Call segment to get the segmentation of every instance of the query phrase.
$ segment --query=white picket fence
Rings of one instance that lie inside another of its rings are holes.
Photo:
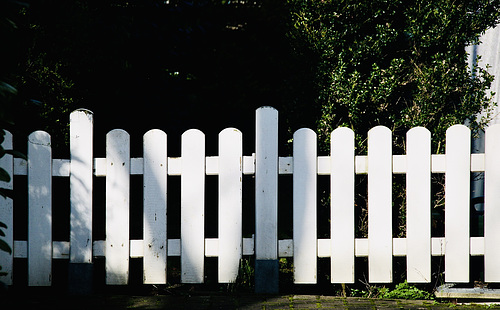
[[[143,257],[143,283],[167,283],[167,256],[181,256],[181,282],[186,283],[200,283],[204,282],[205,257],[218,257],[218,282],[225,283],[235,282],[243,255],[255,255],[256,260],[275,260],[281,257],[293,257],[295,283],[317,283],[317,257],[331,258],[331,283],[355,283],[355,257],[368,257],[368,279],[372,284],[393,282],[393,256],[406,256],[408,282],[431,282],[431,256],[445,256],[445,282],[469,282],[469,262],[471,256],[484,256],[484,277],[486,282],[500,282],[500,146],[500,125],[495,125],[486,130],[486,150],[484,154],[471,154],[471,134],[467,127],[459,125],[448,128],[446,140],[446,154],[431,155],[431,134],[426,128],[413,128],[407,134],[405,155],[393,155],[391,130],[381,126],[370,129],[368,136],[368,156],[355,155],[354,134],[349,128],[338,128],[331,133],[331,156],[317,156],[316,134],[311,129],[301,129],[294,133],[292,157],[278,157],[278,111],[269,107],[262,107],[256,111],[256,136],[255,155],[242,156],[242,133],[232,127],[219,133],[219,150],[217,156],[205,156],[205,135],[200,130],[188,130],[182,136],[181,157],[168,157],[166,134],[160,130],[150,130],[143,137],[143,158],[130,158],[130,135],[122,130],[111,130],[106,137],[106,158],[93,158],[93,114],[86,110],[76,110],[70,117],[70,159],[52,159],[50,135],[42,131],[33,132],[28,138],[27,161],[7,155],[0,160],[0,165],[12,175],[26,175],[28,184],[28,240],[14,240],[13,233],[15,200],[0,198],[0,220],[8,225],[4,239],[13,246],[13,255],[0,251],[0,266],[7,275],[0,277],[0,281],[11,284],[14,276],[13,261],[17,258],[28,258],[28,283],[31,287],[52,285],[52,259],[69,259],[70,263],[91,264],[94,257],[105,256],[106,284],[123,285],[129,282],[129,259]],[[70,241],[53,241],[52,235],[52,190],[52,177],[70,177]],[[293,240],[278,240],[278,174],[293,174]],[[484,237],[471,237],[469,229],[470,215],[470,186],[471,172],[485,172],[484,214]],[[432,173],[445,173],[445,238],[431,237],[431,177]],[[392,225],[393,212],[392,201],[393,174],[406,174],[407,204],[406,238],[393,238]],[[329,175],[331,187],[331,239],[317,239],[317,175]],[[92,217],[93,175],[106,178],[106,240],[92,240]],[[171,176],[181,176],[181,239],[170,239],[167,235],[167,182]],[[129,240],[130,206],[130,175],[143,175],[143,240]],[[355,174],[368,174],[368,238],[355,238]],[[255,175],[255,206],[256,217],[255,238],[242,238],[242,198],[243,174]],[[218,175],[218,238],[205,238],[205,175]],[[12,136],[8,133],[2,146],[7,149],[12,148]],[[14,189],[12,181],[1,187]]]

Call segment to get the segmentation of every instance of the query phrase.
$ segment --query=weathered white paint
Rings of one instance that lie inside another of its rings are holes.
[[[498,221],[500,218],[500,167],[499,163],[500,155],[500,125],[496,124],[487,129],[485,135],[485,159],[484,192],[484,270],[485,282],[500,282],[500,270],[499,266],[500,256],[500,225]]]
[[[182,162],[181,187],[181,279],[182,283],[204,283],[204,260],[205,248],[204,229],[205,175],[205,136],[201,131],[192,129],[183,133],[181,150]]]
[[[278,111],[271,107],[262,107],[256,110],[256,139],[255,198],[256,238],[255,251],[257,260],[273,260],[278,259]]]
[[[28,284],[31,286],[50,286],[52,281],[52,176],[52,168],[51,139],[48,133],[41,131],[36,131],[28,136],[28,248]]]
[[[455,125],[447,129],[446,136],[446,162],[445,185],[445,233],[446,243],[445,266],[445,281],[453,283],[465,282],[469,282],[469,267],[470,249],[469,244],[470,186],[470,157],[471,142],[470,130],[466,127],[462,125]]]
[[[385,283],[392,282],[392,278],[393,274],[392,269],[392,194],[392,134],[389,128],[378,126],[371,129],[368,133],[368,229],[369,251],[368,263],[369,271],[369,281],[372,283]]]
[[[242,133],[238,130],[231,127],[220,132],[219,137],[219,159],[218,163],[219,169],[218,188],[219,210],[218,214],[219,218],[218,239],[218,277],[219,283],[234,283],[238,275],[240,261],[243,253],[242,222],[242,173],[243,169],[242,164]]]
[[[70,242],[71,244],[70,263],[92,263],[92,206],[93,162],[93,113],[87,110],[76,110],[70,114],[70,173],[69,177],[70,181]],[[56,169],[53,161],[53,171],[63,169]]]
[[[310,129],[305,128],[297,130],[294,134],[293,139],[294,172],[293,177],[293,242],[294,253],[293,257],[294,273],[294,282],[302,284],[317,282],[317,177],[317,144],[316,133]]]
[[[350,128],[342,127],[334,130],[331,135],[331,145],[330,184],[331,198],[330,198],[331,210],[331,283],[355,283],[355,278],[354,270],[355,266],[355,215],[354,211],[355,183],[355,158],[354,133]]]
[[[143,272],[144,284],[165,284],[167,280],[167,136],[162,130],[150,130],[143,136],[143,153],[144,157],[143,164],[144,177],[143,178],[143,222],[144,240],[143,247],[144,251]]]
[[[14,242],[13,231],[14,222],[13,219],[13,202],[12,198],[8,198],[0,197],[0,222],[4,223],[8,228],[0,228],[0,230],[4,232],[5,236],[1,237],[0,238],[8,244],[13,249]],[[13,261],[14,255],[0,250],[0,265],[5,275],[0,276],[0,281],[8,285],[12,285],[13,275]],[[5,154],[0,160],[0,167],[4,169],[9,174],[10,178],[10,182],[0,182],[0,188],[11,190],[13,189],[13,175],[14,177],[13,155]],[[6,130],[5,133],[4,140],[2,144],[3,149],[7,150],[11,150],[13,146],[12,134]]]
[[[431,281],[431,133],[425,128],[419,126],[408,131],[406,145],[407,152],[406,159],[406,198],[407,209],[406,242],[407,274],[407,281],[414,283],[427,283]]]
[[[129,239],[129,222],[130,160],[130,138],[128,133],[122,130],[116,129],[109,132],[106,137],[106,158],[107,162],[106,181],[106,283],[112,285],[124,285],[128,283],[130,246]]]

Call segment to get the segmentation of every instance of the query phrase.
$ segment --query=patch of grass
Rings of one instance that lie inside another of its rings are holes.
[[[429,300],[433,299],[433,294],[410,285],[406,281],[399,284],[392,290],[388,289],[390,288],[368,285],[367,284],[366,290],[355,289],[351,289],[350,292],[352,297],[376,298],[395,299],[418,300]]]
[[[432,294],[426,291],[422,290],[410,285],[406,281],[399,284],[391,291],[388,290],[379,296],[382,298],[395,299],[420,300],[428,300],[433,299]]]

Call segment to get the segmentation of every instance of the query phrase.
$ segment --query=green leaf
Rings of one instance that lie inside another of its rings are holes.
[[[12,250],[10,246],[3,240],[0,239],[0,250],[6,252],[10,254],[12,254]]]

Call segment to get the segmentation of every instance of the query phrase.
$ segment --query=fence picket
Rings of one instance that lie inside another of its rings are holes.
[[[144,284],[165,284],[167,280],[167,136],[162,130],[150,130],[144,135],[143,142],[144,169],[143,186],[143,218],[144,240],[143,244],[144,254],[143,268]]]
[[[307,128],[297,130],[294,134],[293,147],[293,214],[293,245],[294,283],[317,283],[317,183],[317,145],[315,132]]]
[[[500,154],[500,123],[487,128],[485,135],[485,146],[484,201],[484,282],[500,282],[500,270],[498,262],[500,261],[500,226],[498,222],[500,218],[500,165],[498,165]]]
[[[181,277],[182,283],[204,283],[204,264],[205,250],[204,227],[205,174],[205,136],[201,131],[192,129],[183,133],[181,150],[182,162],[181,187]]]
[[[70,202],[70,263],[92,263],[92,207],[93,151],[93,113],[87,110],[76,110],[70,114]]]
[[[49,133],[41,131],[36,131],[28,136],[28,284],[31,286],[50,286],[52,281],[52,198],[52,162],[51,141]]]
[[[354,133],[350,128],[343,127],[333,130],[331,137],[331,167],[330,165],[331,214],[331,283],[355,283],[355,278],[354,270],[355,266],[355,215],[354,211],[355,183],[355,158]]]
[[[218,232],[219,246],[218,275],[219,283],[234,283],[238,275],[240,261],[242,257],[243,250],[242,227],[242,134],[239,130],[232,128],[228,128],[220,132],[219,137],[219,185],[218,189],[219,205],[219,228]]]
[[[431,281],[431,170],[431,134],[426,128],[420,127],[410,129],[407,133],[406,181],[407,209],[406,245],[407,253],[407,281],[414,283],[427,283]]]
[[[255,290],[259,293],[277,293],[279,286],[278,241],[278,166],[279,162],[278,155],[278,111],[271,107],[262,107],[256,110],[255,180],[255,257],[256,261],[255,266]]]
[[[378,126],[371,129],[368,133],[368,229],[369,251],[368,263],[369,269],[369,281],[372,283],[385,283],[392,282],[392,183],[392,135],[390,129],[382,126]]]
[[[8,228],[0,228],[6,235],[0,238],[4,241],[13,249],[14,245],[13,230],[14,221],[13,214],[13,200],[9,197],[0,197],[0,222],[4,223]],[[0,275],[0,281],[8,285],[12,285],[13,275],[13,260],[14,256],[13,253],[9,253],[4,251],[0,251],[0,266],[2,267],[1,272],[5,273],[4,276]],[[0,182],[0,188],[8,190],[13,190],[13,179],[14,175],[13,162],[13,155],[5,154],[0,160],[0,167],[4,169],[9,174],[10,178],[10,182]],[[13,138],[11,132],[5,131],[4,140],[2,144],[3,149],[8,150],[13,148]]]
[[[129,236],[129,200],[130,178],[130,139],[129,134],[125,131],[116,129],[111,131],[107,134],[106,147],[107,170],[106,173],[106,253],[106,283],[112,285],[124,285],[128,283],[130,245]]]
[[[445,255],[445,281],[457,283],[462,282],[469,282],[469,274],[470,240],[469,228],[470,223],[469,218],[470,212],[469,208],[470,204],[470,138],[470,130],[466,127],[462,125],[455,125],[447,129],[446,136],[446,162],[445,185],[445,236],[446,240]]]

